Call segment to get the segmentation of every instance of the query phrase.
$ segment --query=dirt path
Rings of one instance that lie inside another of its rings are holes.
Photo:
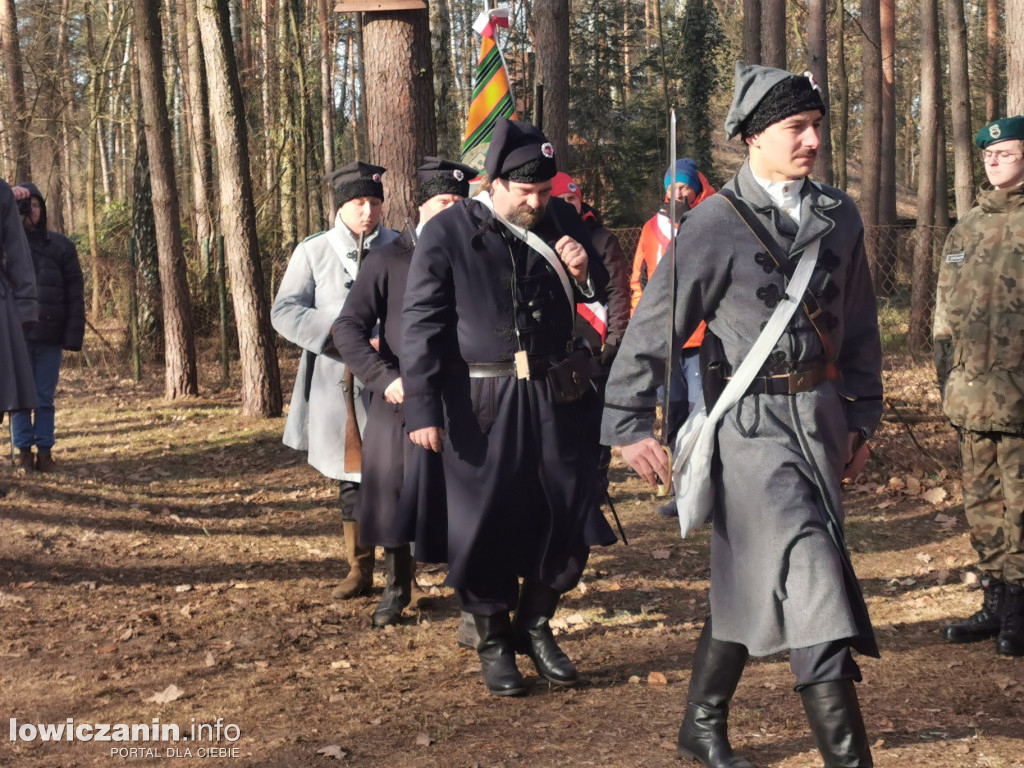
[[[457,606],[438,569],[419,576],[435,595],[432,605],[397,628],[374,632],[367,618],[378,596],[339,604],[329,598],[330,589],[345,572],[332,486],[278,441],[284,420],[241,420],[228,397],[210,396],[173,408],[158,398],[156,385],[91,379],[69,370],[58,406],[58,474],[15,477],[5,469],[0,479],[12,492],[0,505],[0,767],[158,765],[177,754],[174,765],[281,766],[677,766],[674,734],[683,714],[688,671],[705,607],[708,567],[706,534],[682,542],[674,522],[655,516],[652,496],[617,463],[613,494],[631,543],[593,552],[582,586],[569,595],[557,617],[561,642],[588,680],[572,691],[549,690],[522,661],[531,689],[525,698],[506,700],[485,695],[474,654],[456,648]],[[882,660],[864,660],[861,699],[879,768],[1024,767],[1024,659],[996,658],[991,645],[944,646],[937,631],[946,620],[974,612],[980,596],[961,582],[973,558],[961,517],[958,486],[919,453],[902,427],[887,425],[867,478],[847,492],[848,536],[883,649]],[[733,745],[758,766],[819,766],[785,658],[752,661],[738,691],[732,715]],[[24,740],[38,724],[68,724],[178,725],[180,733],[221,720],[220,741],[204,727],[202,741],[121,742]],[[940,423],[913,425],[922,447],[948,460],[949,434]],[[124,758],[111,749],[153,750]],[[18,741],[10,740],[11,718],[16,718]]]

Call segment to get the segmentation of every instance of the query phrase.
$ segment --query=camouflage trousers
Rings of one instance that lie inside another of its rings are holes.
[[[1024,437],[999,433],[986,433],[958,430],[960,434],[959,444],[962,467],[964,505],[972,543],[979,556],[978,568],[984,576],[995,578],[1006,583],[1024,585]]]

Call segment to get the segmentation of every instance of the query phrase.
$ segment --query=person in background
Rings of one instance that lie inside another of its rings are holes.
[[[362,547],[384,546],[387,583],[381,599],[372,616],[373,626],[398,625],[404,608],[423,599],[414,579],[414,561],[409,542],[415,540],[415,516],[401,514],[412,507],[398,505],[406,473],[419,471],[425,462],[436,460],[436,455],[412,444],[406,436],[403,404],[404,392],[401,368],[401,313],[410,263],[418,234],[433,216],[469,196],[469,180],[477,175],[474,168],[428,155],[417,170],[416,200],[419,216],[417,230],[406,229],[398,238],[370,252],[331,331],[335,346],[355,375],[373,393],[364,432],[361,486],[355,509]],[[373,343],[375,330],[380,343],[375,347]],[[443,497],[433,502],[444,505]]]
[[[11,416],[14,445],[18,451],[17,466],[22,471],[52,472],[56,467],[51,453],[55,443],[55,413],[54,400],[64,351],[81,351],[85,328],[84,289],[83,274],[75,246],[67,237],[48,228],[46,203],[39,189],[32,183],[25,182],[18,185],[29,192],[29,196],[18,203],[36,277],[38,313],[37,321],[24,327],[27,350],[31,361],[37,399],[36,409],[16,411]]]
[[[339,481],[339,496],[349,574],[331,594],[336,599],[346,599],[367,593],[373,584],[374,548],[359,545],[359,527],[354,514],[361,476],[359,469],[346,468],[347,427],[351,406],[359,423],[365,419],[364,401],[352,391],[346,403],[346,366],[341,359],[326,353],[332,348],[331,329],[356,278],[365,252],[394,240],[399,234],[381,224],[384,193],[381,178],[385,168],[356,161],[328,175],[337,209],[333,228],[308,237],[294,249],[271,311],[272,325],[280,335],[303,348],[283,437],[284,445],[308,452],[308,462],[323,475]]]
[[[562,199],[574,206],[588,228],[593,244],[609,276],[606,302],[590,302],[578,305],[574,337],[586,341],[594,355],[594,370],[592,380],[599,396],[595,416],[595,429],[599,429],[600,411],[603,406],[604,388],[610,368],[626,330],[631,313],[627,260],[618,238],[603,225],[600,213],[583,201],[579,186],[569,174],[559,171],[552,180],[552,195]],[[601,445],[598,469],[599,477],[599,504],[607,492],[611,448]]]
[[[572,686],[579,680],[576,667],[556,642],[550,623],[561,597],[578,583],[593,544],[610,544],[616,539],[595,502],[598,443],[590,425],[595,394],[587,379],[593,359],[589,350],[573,350],[573,330],[577,303],[603,299],[607,275],[574,208],[550,195],[556,170],[553,146],[536,127],[498,118],[485,161],[490,190],[438,213],[422,232],[411,262],[402,319],[402,374],[406,427],[413,443],[442,454],[448,513],[436,523],[447,531],[448,584],[453,587],[463,610],[472,614],[480,637],[477,648],[487,692],[501,696],[522,695],[526,686],[514,660],[517,652],[529,655],[540,676],[555,685]]]
[[[997,654],[1024,657],[1024,305],[1024,116],[1013,116],[991,122],[978,132],[975,143],[981,148],[988,184],[982,186],[975,206],[956,224],[946,241],[940,266],[933,331],[935,361],[944,411],[958,433],[962,471],[964,507],[985,593],[981,609],[965,620],[943,628],[944,639],[953,643],[969,643],[994,638]]]
[[[691,158],[682,158],[665,171],[664,179],[665,197],[662,207],[644,225],[636,248],[630,279],[631,309],[634,313],[648,281],[668,249],[672,234],[678,227],[679,222],[673,227],[670,218],[670,199],[675,198],[677,219],[682,218],[688,211],[713,195],[716,191]],[[697,401],[700,390],[699,353],[706,326],[702,323],[694,333],[684,344],[678,367],[673,369],[669,404],[662,404],[669,445],[674,444],[675,436]],[[673,517],[677,514],[675,500],[672,499],[655,509],[660,516]]]
[[[30,359],[27,352],[22,326],[36,321],[38,314],[34,268],[22,221],[19,216],[17,196],[27,200],[29,191],[18,187],[13,191],[6,181],[0,180],[0,300],[0,422],[3,414],[36,408],[37,400]],[[0,497],[6,496],[6,489],[0,487]]]

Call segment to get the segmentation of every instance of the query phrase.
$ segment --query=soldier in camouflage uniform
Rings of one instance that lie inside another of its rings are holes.
[[[943,395],[943,409],[958,433],[962,467],[964,505],[983,578],[984,596],[982,609],[964,621],[944,627],[943,635],[951,643],[970,643],[996,637],[996,653],[1024,657],[1024,377],[1024,115],[997,120],[978,131],[975,143],[982,148],[989,184],[981,187],[977,203],[949,233],[940,270],[933,335],[937,374]]]

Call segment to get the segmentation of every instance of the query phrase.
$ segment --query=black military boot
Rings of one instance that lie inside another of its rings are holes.
[[[400,624],[403,609],[410,604],[414,563],[410,551],[410,546],[406,544],[395,548],[385,547],[385,567],[387,576],[385,588],[381,600],[372,615],[372,626],[377,627]]]
[[[484,680],[489,692],[501,696],[513,696],[522,694],[525,690],[525,684],[515,664],[515,652],[513,646],[513,632],[509,616],[505,611],[488,616],[474,615],[474,620],[480,639],[477,651],[481,661]]]
[[[1024,656],[1024,586],[1018,585],[1006,585],[1004,596],[1002,622],[1001,628],[996,641],[996,649],[998,654],[1017,657]]]
[[[578,679],[576,667],[556,643],[549,621],[553,616],[561,595],[550,587],[531,584],[529,580],[524,580],[513,625],[516,641],[515,650],[531,658],[539,675],[553,684],[561,686],[574,686]]]
[[[840,680],[811,685],[802,689],[800,695],[819,751],[824,759],[824,768],[873,768],[873,762],[853,680]]]
[[[727,734],[727,722],[730,702],[734,694],[748,657],[747,648],[741,644],[719,641],[712,639],[712,627],[710,617],[702,630],[693,661],[685,716],[678,733],[677,752],[679,757],[695,760],[708,768],[753,768],[749,762],[734,755]]]
[[[982,608],[964,621],[946,626],[943,630],[943,638],[952,643],[972,643],[995,637],[999,634],[1002,625],[1003,603],[1006,584],[994,578],[985,578],[983,582],[984,594]]]

